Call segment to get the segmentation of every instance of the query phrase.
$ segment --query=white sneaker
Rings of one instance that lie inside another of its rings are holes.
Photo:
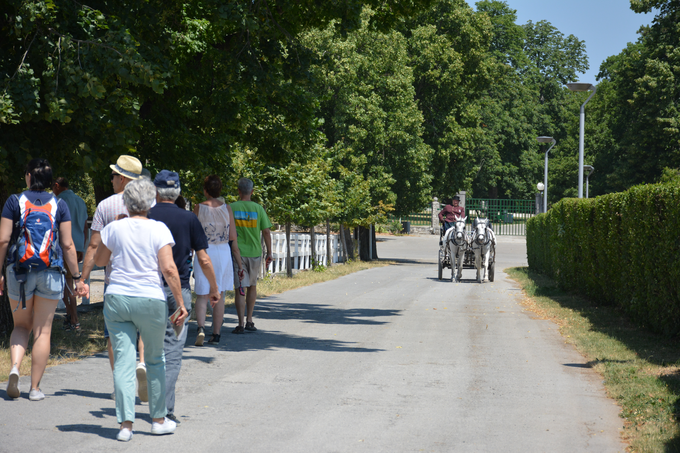
[[[142,402],[148,402],[148,391],[147,384],[146,367],[144,363],[139,363],[136,369],[136,374],[138,385],[138,393],[139,397]]]
[[[119,441],[126,442],[131,440],[133,433],[131,429],[125,428],[121,428],[118,433],[117,436],[117,440]]]
[[[38,389],[31,389],[29,395],[29,400],[32,401],[40,401],[45,399],[45,395]]]
[[[165,417],[163,423],[152,422],[151,433],[156,435],[169,434],[174,433],[177,425],[175,422]]]
[[[12,368],[10,373],[6,391],[8,396],[11,398],[16,398],[20,397],[19,371],[16,366]]]

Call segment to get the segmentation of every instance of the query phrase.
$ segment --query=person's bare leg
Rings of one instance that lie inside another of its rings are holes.
[[[253,285],[247,288],[245,300],[247,307],[247,315],[246,322],[253,322],[253,314],[256,300],[257,296],[257,286]]]
[[[50,353],[50,341],[52,324],[54,315],[58,301],[35,296],[34,301],[33,329],[34,339],[31,356],[32,360],[31,381],[31,389],[39,389],[39,385],[48,361]]]
[[[144,356],[144,345],[142,340],[141,337],[138,340],[138,346],[139,362],[140,364],[144,364],[145,363]]]
[[[204,327],[206,318],[207,307],[209,299],[209,295],[198,295],[196,300],[195,305],[197,324],[200,327]]]
[[[235,296],[235,304],[238,320],[239,326],[244,327],[245,323],[244,316],[245,318],[246,299],[246,295],[240,295],[237,288]]]
[[[77,308],[77,301],[75,293],[75,289],[73,286],[73,282],[72,278],[66,278],[65,283],[64,295],[63,300],[66,307],[67,317],[71,325],[75,325],[78,323]],[[72,290],[69,292],[69,288]]]
[[[221,292],[219,300],[213,309],[212,314],[212,332],[216,335],[220,335],[221,327],[222,327],[225,308],[225,292]]]
[[[33,327],[33,296],[26,303],[27,307],[25,310],[20,307],[12,313],[14,323],[14,327],[10,337],[10,355],[12,366],[16,366],[19,370],[27,349],[30,333]],[[21,302],[9,298],[12,311]]]
[[[111,369],[113,372],[114,366],[114,356],[113,352],[112,345],[110,338],[107,338],[107,347],[110,364]]]

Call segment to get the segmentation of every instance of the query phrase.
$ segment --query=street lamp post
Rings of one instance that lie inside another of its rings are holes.
[[[594,169],[594,167],[590,165],[584,165],[584,170],[588,171],[587,172],[586,177],[586,198],[589,198],[589,176],[593,173]]]
[[[548,154],[555,145],[556,141],[553,137],[545,136],[539,136],[537,139],[539,143],[552,143],[552,144],[545,153],[544,170],[544,180],[543,187],[544,185],[543,200],[543,212],[547,212],[547,204],[548,182]]]
[[[579,141],[579,153],[578,194],[578,198],[583,198],[583,176],[584,154],[584,134],[585,112],[585,106],[594,95],[596,91],[596,86],[589,83],[581,83],[577,82],[575,83],[568,83],[567,86],[569,90],[578,92],[592,90],[591,94],[582,105],[580,109],[580,118]]]
[[[543,198],[543,192],[545,187],[543,183],[539,182],[537,185],[537,188],[540,193],[541,198]],[[538,213],[546,213],[545,208],[541,209],[537,199],[537,204],[538,210],[537,208]]]

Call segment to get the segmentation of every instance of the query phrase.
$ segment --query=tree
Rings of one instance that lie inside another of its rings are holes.
[[[408,40],[408,53],[414,76],[415,96],[424,118],[423,140],[433,151],[431,170],[433,174],[432,193],[444,198],[452,196],[460,190],[470,190],[472,182],[484,159],[477,151],[477,146],[483,134],[480,110],[477,101],[491,81],[490,62],[488,50],[491,36],[491,25],[487,16],[476,14],[463,0],[441,0],[412,19],[405,22],[401,30]]]
[[[372,216],[385,213],[381,206],[393,208],[397,214],[418,210],[426,203],[430,193],[429,183],[431,178],[428,172],[431,152],[421,139],[423,118],[414,99],[413,78],[406,51],[406,39],[396,31],[385,33],[373,31],[369,25],[374,12],[366,8],[363,14],[363,25],[345,38],[337,34],[333,25],[323,30],[309,33],[304,42],[318,54],[320,62],[315,68],[317,82],[315,89],[321,101],[319,112],[323,120],[319,128],[327,138],[335,167],[333,177],[341,181],[340,189],[356,190],[368,183],[367,191],[360,194],[370,200],[371,210],[360,213],[355,219],[364,219],[367,225],[373,221]],[[348,208],[355,212],[363,203]],[[349,176],[348,171],[361,176]]]
[[[602,114],[615,145],[610,148],[602,147],[598,155],[598,166],[605,166],[608,172],[604,191],[622,190],[637,184],[654,182],[660,178],[665,167],[680,168],[680,109],[677,101],[680,97],[680,55],[678,51],[680,32],[677,25],[680,20],[680,5],[674,1],[663,1],[633,0],[630,5],[635,12],[649,12],[654,8],[660,9],[651,26],[640,28],[640,37],[636,43],[630,44],[619,54],[608,58],[602,65],[598,77],[607,88],[607,103]]]

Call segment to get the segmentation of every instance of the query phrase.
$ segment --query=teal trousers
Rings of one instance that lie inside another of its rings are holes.
[[[151,418],[163,418],[167,413],[165,398],[165,373],[164,340],[165,330],[168,317],[168,308],[165,300],[139,297],[105,294],[104,316],[114,352],[114,385],[116,400],[116,411],[118,422],[135,421],[136,371],[136,347],[137,331],[139,331],[144,345],[144,357],[146,365],[149,400],[149,410]]]

